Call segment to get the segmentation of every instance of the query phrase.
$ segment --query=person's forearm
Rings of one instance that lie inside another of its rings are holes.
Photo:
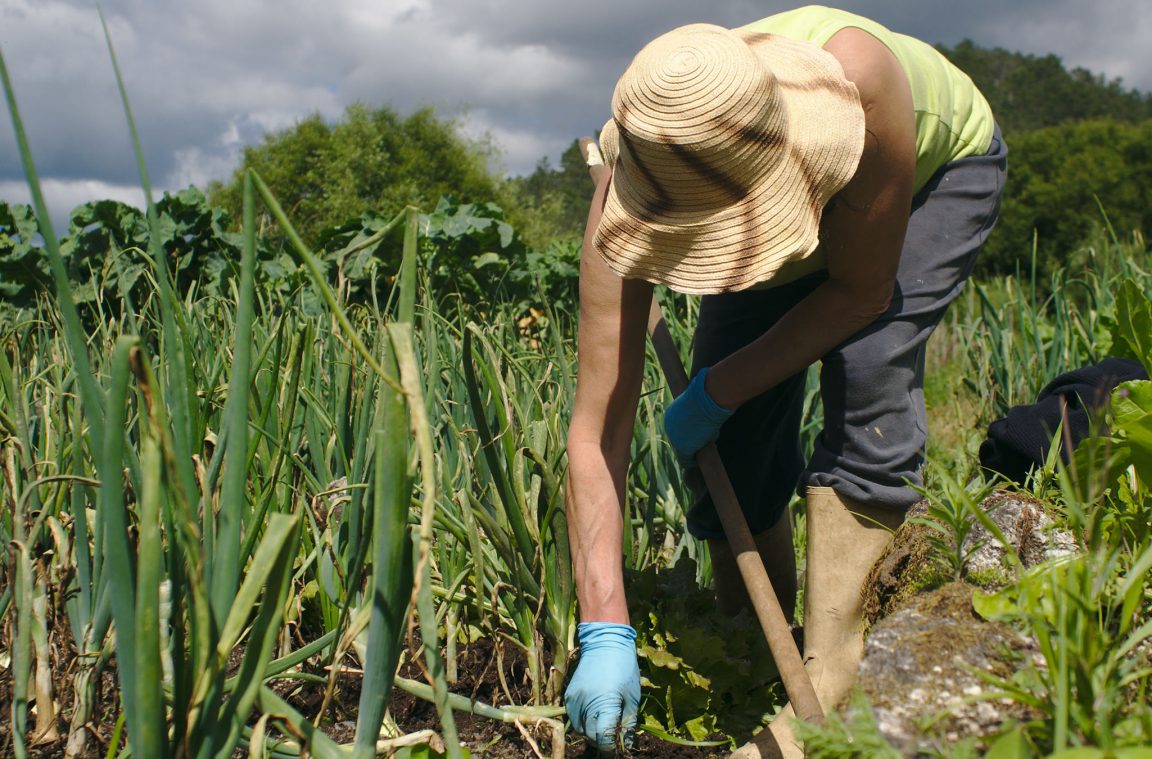
[[[736,408],[801,371],[868,326],[887,309],[890,293],[862,293],[839,285],[829,279],[793,308],[761,337],[716,364],[709,372],[706,386],[709,394],[716,403],[725,408]]]
[[[622,529],[622,497],[627,464],[613,466],[598,443],[569,440],[568,448],[569,470],[566,490],[568,523],[581,622],[614,622],[627,624],[629,620],[623,584]]]
[[[624,591],[622,546],[624,493],[634,422],[643,374],[645,332],[653,285],[641,280],[625,280],[614,274],[592,244],[610,182],[610,171],[600,171],[587,223],[580,265],[580,302],[577,385],[567,444],[569,469],[566,485],[567,518],[581,622],[629,623]]]

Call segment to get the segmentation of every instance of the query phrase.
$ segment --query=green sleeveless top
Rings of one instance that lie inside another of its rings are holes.
[[[835,34],[845,28],[858,28],[874,36],[892,52],[902,67],[910,83],[915,112],[917,157],[914,189],[920,190],[936,170],[950,161],[967,156],[985,154],[990,147],[994,128],[994,119],[989,105],[970,79],[930,45],[911,37],[893,32],[880,24],[849,12],[813,5],[774,15],[748,25],[744,29],[806,41],[822,46]]]

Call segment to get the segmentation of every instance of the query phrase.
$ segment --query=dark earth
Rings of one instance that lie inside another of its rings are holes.
[[[451,691],[491,705],[525,704],[529,701],[530,690],[523,666],[506,649],[499,658],[491,640],[482,640],[458,650],[458,680],[449,686]],[[456,711],[455,720],[460,742],[477,757],[528,759],[552,756],[551,729],[523,726],[539,749],[538,755],[517,726]],[[114,659],[101,677],[97,693],[93,736],[82,759],[104,759],[117,715],[117,685]],[[353,741],[359,695],[358,682],[353,676],[341,677],[320,729],[341,744]],[[394,687],[390,702],[390,713],[404,734],[428,729],[440,733],[441,725],[434,705]],[[629,755],[639,757],[664,757],[668,759],[700,759],[727,756],[728,750],[675,745],[640,732]],[[60,710],[56,726],[61,737],[30,747],[29,757],[46,759],[64,756],[66,735],[72,709],[71,678],[57,678],[54,696]],[[315,715],[323,703],[323,684],[276,680],[273,688],[304,715]],[[11,667],[0,670],[0,756],[11,756]],[[54,672],[68,672],[74,661],[71,651],[58,639],[54,641]],[[595,756],[586,749],[584,740],[569,732],[566,738],[564,757]],[[401,675],[418,680],[424,679],[420,668],[408,662],[401,667]],[[506,693],[496,670],[498,660],[503,662],[504,678],[510,693]],[[323,675],[325,671],[316,664],[305,671]],[[238,749],[234,756],[241,759],[248,757],[247,749]],[[240,650],[233,658],[238,665],[242,654]],[[29,732],[36,720],[29,718]]]

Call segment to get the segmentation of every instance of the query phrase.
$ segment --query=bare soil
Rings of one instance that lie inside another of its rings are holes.
[[[492,705],[524,704],[530,701],[530,686],[522,659],[507,647],[499,655],[491,641],[482,640],[464,648],[459,655],[458,681],[450,686],[453,692],[466,694],[475,700]],[[538,756],[516,725],[456,712],[455,721],[461,742],[478,757],[530,759]],[[391,696],[390,710],[398,725],[406,732],[428,729],[440,731],[439,717],[433,705],[396,689]],[[728,752],[710,748],[682,746],[662,741],[646,733],[639,733],[630,754],[639,757],[666,757],[670,759],[702,759],[727,756]],[[569,731],[565,740],[565,757],[595,756],[582,739]],[[551,731],[546,729],[533,730],[525,726],[543,756],[551,757]],[[400,673],[415,679],[421,678],[416,667],[408,664]],[[499,681],[498,661],[504,663],[504,684]]]
[[[489,639],[462,646],[458,654],[458,677],[449,690],[493,706],[530,703],[531,691],[522,657],[517,658],[511,645],[499,653]],[[460,741],[477,757],[496,759],[529,759],[552,756],[550,728],[504,723],[456,711],[455,721]],[[88,748],[81,759],[101,759],[106,756],[118,709],[118,690],[114,659],[100,677]],[[353,741],[360,692],[358,677],[341,677],[321,724],[322,731],[341,744]],[[390,713],[404,734],[425,730],[442,731],[435,705],[394,688],[390,698]],[[29,755],[35,759],[51,759],[64,756],[67,730],[74,709],[70,677],[58,677],[54,684],[59,738],[32,745]],[[709,759],[727,756],[727,750],[675,745],[640,732],[630,755],[638,757],[660,757],[670,759]],[[324,685],[281,680],[273,682],[273,688],[305,715],[315,715],[323,705]],[[11,716],[11,668],[0,670],[0,756],[12,756]],[[566,739],[564,757],[592,757],[583,739],[569,732]],[[54,672],[72,672],[74,655],[57,644]],[[424,679],[420,667],[409,662],[402,667],[401,674],[412,679]],[[317,665],[308,670],[315,674],[326,674]],[[30,715],[27,730],[32,731],[36,719]],[[247,757],[247,750],[237,752],[236,757]],[[503,679],[497,671],[503,666]],[[239,662],[241,651],[234,658]]]

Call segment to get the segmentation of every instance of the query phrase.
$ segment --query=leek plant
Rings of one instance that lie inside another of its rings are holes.
[[[95,334],[85,334],[46,208],[6,67],[0,57],[0,73],[55,281],[63,341],[45,336],[43,326],[29,325],[8,336],[0,365],[0,392],[4,399],[4,488],[14,507],[3,531],[16,547],[13,578],[0,612],[14,610],[12,751],[23,757],[43,730],[27,734],[29,683],[51,682],[45,659],[45,587],[68,599],[69,627],[80,664],[73,682],[77,700],[67,752],[83,754],[98,671],[114,657],[128,746],[135,757],[227,757],[251,738],[248,716],[254,707],[307,741],[311,755],[331,758],[347,754],[268,688],[265,679],[333,647],[335,629],[291,654],[285,634],[285,610],[294,604],[300,576],[315,571],[320,556],[342,563],[344,584],[339,604],[344,621],[362,606],[367,612],[368,653],[355,754],[373,755],[397,660],[412,584],[411,542],[407,526],[413,465],[408,442],[417,426],[407,410],[424,403],[411,372],[402,372],[411,324],[411,291],[400,327],[382,330],[373,348],[351,340],[373,370],[373,383],[355,417],[372,443],[352,442],[352,430],[335,424],[349,474],[373,472],[365,500],[372,505],[352,528],[351,550],[335,557],[324,547],[300,558],[300,535],[311,501],[299,458],[308,417],[300,401],[308,332],[293,336],[281,321],[267,334],[257,326],[258,295],[254,281],[256,188],[267,189],[253,174],[245,182],[244,243],[231,330],[179,298],[169,277],[147,175],[126,95],[124,104],[147,199],[152,243],[144,255],[155,289],[145,303],[128,304],[121,319],[102,318]],[[350,334],[347,316],[329,297],[333,318]],[[302,747],[280,740],[277,752],[300,753]],[[408,260],[414,260],[415,237],[404,244]],[[54,714],[50,707],[39,709],[41,721]]]
[[[1034,402],[1039,389],[1058,374],[1096,362],[1113,353],[1109,330],[1116,318],[1116,296],[1123,282],[1141,283],[1145,289],[1152,280],[1152,273],[1141,267],[1142,240],[1125,242],[1113,235],[1096,238],[1089,247],[1090,266],[1081,271],[1055,270],[1046,283],[1039,283],[1035,268],[1021,276],[1010,276],[987,283],[973,282],[947,317],[949,335],[960,344],[955,354],[966,358],[964,381],[971,393],[982,401],[981,418],[1002,417],[1012,406]]]

